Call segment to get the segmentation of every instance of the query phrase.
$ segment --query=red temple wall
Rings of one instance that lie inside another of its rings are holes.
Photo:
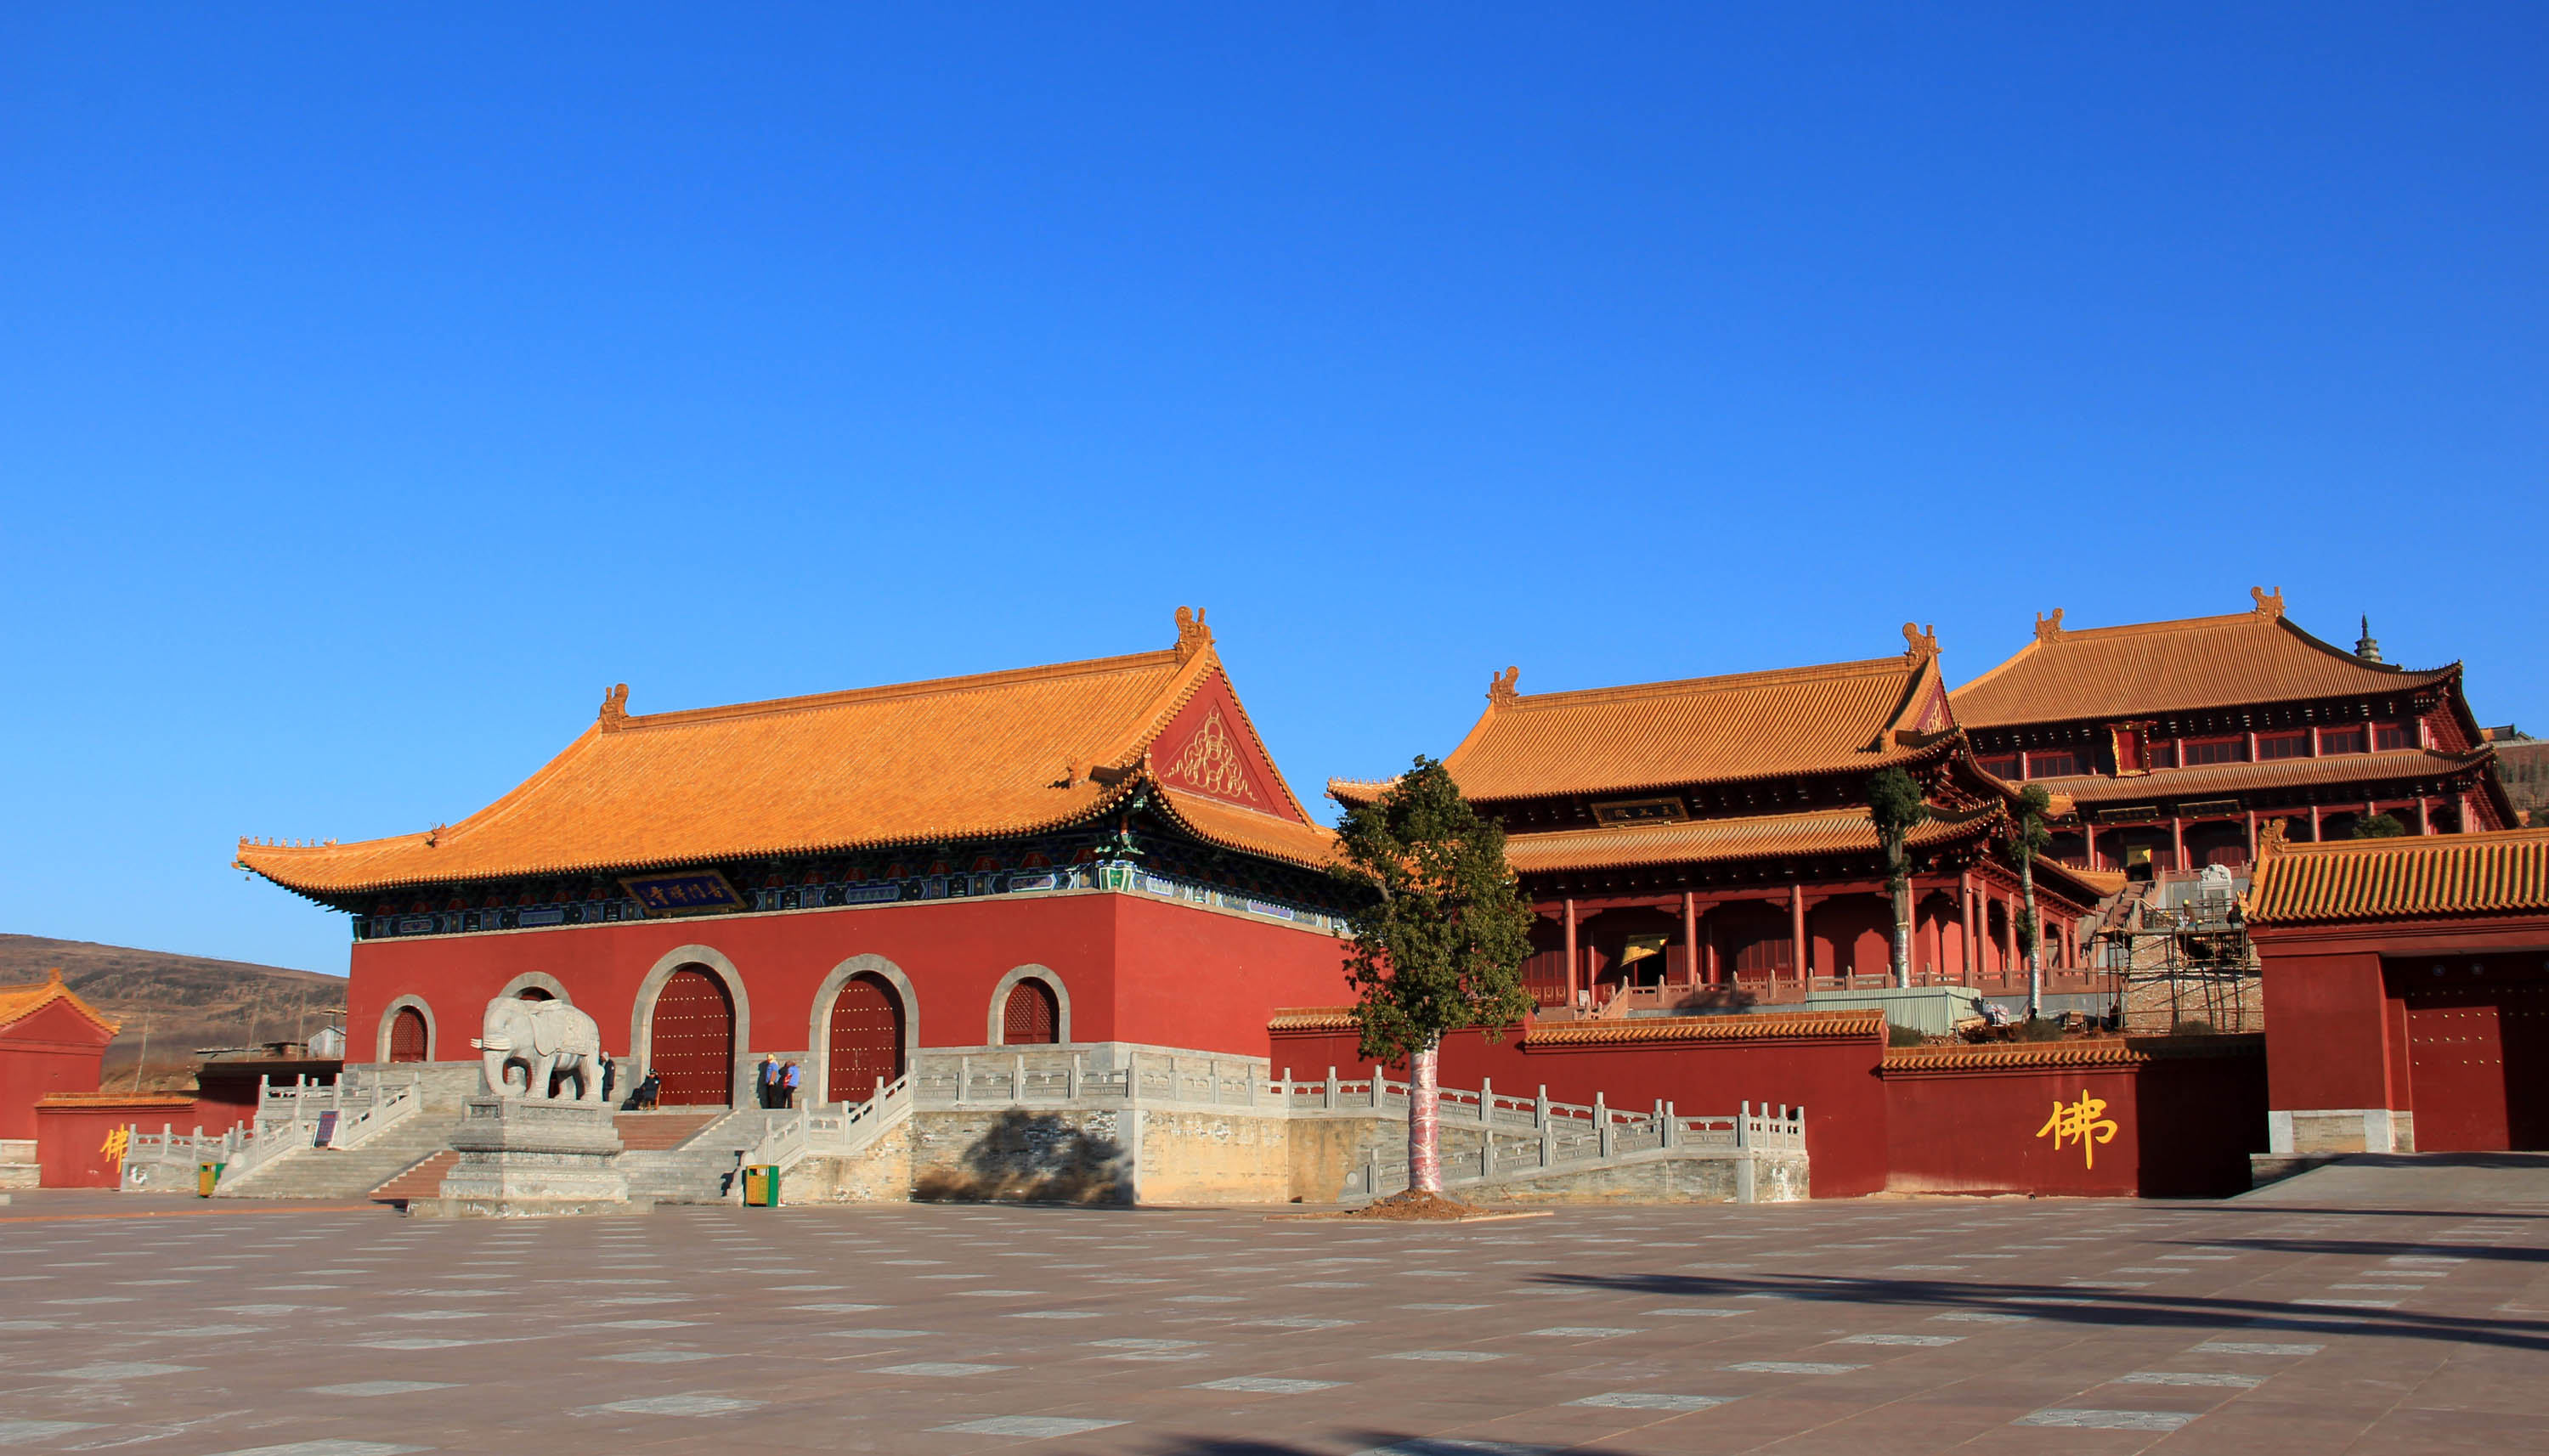
[[[121,1160],[107,1155],[108,1139],[117,1129],[133,1124],[155,1134],[163,1124],[188,1132],[196,1122],[193,1099],[181,1096],[142,1094],[129,1097],[87,1096],[34,1108],[42,1187],[120,1187]]]
[[[1896,1193],[2028,1193],[2078,1196],[2132,1196],[2138,1189],[2140,1135],[2132,1067],[2105,1069],[1983,1069],[1954,1073],[1888,1074],[1884,1082],[1887,1109],[1885,1188]],[[2035,1137],[2055,1103],[2073,1103],[2083,1094],[2106,1103],[2100,1119],[2117,1124],[2112,1141],[2093,1146],[2086,1156],[2076,1140],[2056,1149],[2053,1138]]]
[[[1341,945],[1329,936],[1168,904],[1138,896],[1113,895],[1116,958],[1115,1040],[1259,1055],[1265,1047],[1268,1018],[1278,1008],[1335,1004],[1350,998]]]
[[[518,975],[535,971],[554,977],[599,1025],[607,1051],[627,1055],[637,995],[648,972],[673,952],[696,945],[722,955],[744,981],[741,1050],[803,1051],[812,1042],[813,997],[832,968],[855,955],[875,955],[896,965],[912,983],[917,1041],[926,1047],[986,1045],[996,984],[1011,968],[1046,966],[1067,993],[1074,1041],[1129,1040],[1253,1055],[1264,1044],[1266,1019],[1276,1007],[1305,999],[1332,1002],[1344,993],[1335,942],[1288,927],[1113,893],[1033,898],[1005,897],[897,906],[641,922],[355,945],[348,990],[350,1060],[376,1059],[383,1015],[401,995],[421,997],[433,1011],[436,1061],[469,1060],[482,1007]]]

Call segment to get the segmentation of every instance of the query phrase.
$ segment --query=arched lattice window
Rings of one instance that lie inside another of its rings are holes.
[[[393,1063],[418,1063],[425,1061],[428,1055],[428,1032],[425,1017],[418,1007],[408,1006],[399,1009],[393,1017],[390,1033],[389,1060]]]
[[[1059,1042],[1059,1017],[1058,1004],[1053,990],[1041,980],[1030,978],[1019,981],[1010,991],[1003,1007],[1002,1043],[1009,1046],[1053,1045]]]

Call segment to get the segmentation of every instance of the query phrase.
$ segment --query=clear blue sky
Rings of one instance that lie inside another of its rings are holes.
[[[0,928],[342,970],[343,920],[225,867],[239,833],[356,839],[461,818],[579,733],[615,681],[640,712],[1150,649],[1170,642],[1176,603],[1205,604],[1243,695],[1298,788],[1450,748],[1506,663],[1531,691],[1893,654],[1905,618],[1935,623],[1956,679],[1988,669],[2056,604],[2075,626],[2243,609],[2250,585],[2283,586],[2302,624],[2344,642],[2367,610],[2393,662],[2464,661],[2481,717],[2545,729],[2549,9],[2537,5],[2057,8],[1415,7],[953,8],[919,20],[870,7],[12,7],[0,15],[0,471],[8,635]]]

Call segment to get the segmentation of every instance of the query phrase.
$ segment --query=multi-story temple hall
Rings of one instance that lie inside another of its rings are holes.
[[[2385,663],[2367,625],[2352,653],[2314,637],[2286,617],[2283,592],[2252,589],[2253,610],[2230,615],[2089,629],[2067,628],[2060,608],[2037,620],[2033,643],[1952,693],[1955,718],[1969,732],[1982,767],[2004,779],[2036,781],[2077,808],[2051,848],[2057,858],[2093,868],[2195,869],[2218,864],[2243,873],[2257,853],[2261,823],[2280,822],[2289,843],[2345,840],[2372,814],[2390,814],[2410,834],[2491,831],[2516,823],[2488,745],[2463,693],[2461,665],[2412,671]]]
[[[2006,985],[2023,972],[2017,874],[2003,853],[2012,832],[2013,791],[1980,772],[1951,713],[1933,635],[1906,624],[1907,651],[1890,658],[1676,682],[1540,694],[1518,693],[1518,669],[1494,680],[1485,712],[1444,763],[1470,801],[1507,826],[1509,859],[1540,913],[1526,978],[1542,1006],[1626,1017],[1642,1010],[1805,1001],[1811,993],[1887,984],[1893,918],[1881,849],[1867,807],[1870,778],[1889,767],[1908,771],[1924,788],[1932,816],[1912,832],[1914,929],[1910,968],[1916,985]],[[2050,969],[2076,969],[2086,916],[2113,885],[2046,864],[2035,886]],[[1347,803],[1371,801],[1386,785],[1337,779],[1330,792]]]

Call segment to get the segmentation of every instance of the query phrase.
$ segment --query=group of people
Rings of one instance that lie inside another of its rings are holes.
[[[765,1055],[756,1075],[760,1106],[767,1109],[793,1108],[796,1095],[801,1084],[802,1068],[797,1062],[780,1060],[773,1055]]]

